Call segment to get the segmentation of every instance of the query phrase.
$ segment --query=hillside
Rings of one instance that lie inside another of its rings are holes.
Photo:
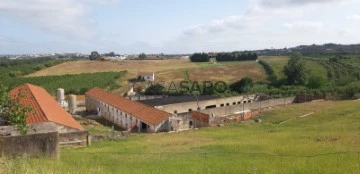
[[[6,163],[0,163],[0,170],[6,171],[10,173],[47,173],[55,171],[61,173],[186,173],[311,173],[342,173],[347,174],[360,172],[359,166],[360,140],[360,113],[358,108],[360,101],[341,101],[335,102],[331,101],[289,105],[285,107],[272,110],[261,114],[262,123],[255,123],[251,120],[240,124],[236,123],[229,124],[224,127],[206,128],[178,133],[148,134],[134,135],[120,140],[95,143],[90,147],[78,149],[61,149],[60,160],[34,159],[21,158],[12,160]]]

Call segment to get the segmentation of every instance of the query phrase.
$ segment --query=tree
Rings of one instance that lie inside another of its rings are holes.
[[[144,53],[142,53],[137,57],[140,59],[146,59],[147,57],[148,56]]]
[[[306,65],[306,63],[304,59],[302,59],[300,54],[295,54],[291,56],[289,61],[287,65],[284,68],[284,73],[286,77],[287,83],[290,85],[306,85],[309,77],[309,70]]]
[[[249,77],[245,77],[241,79],[241,80],[231,84],[230,87],[230,89],[239,93],[246,93],[250,91],[253,87],[254,86],[253,84],[253,80]]]
[[[92,51],[90,56],[89,57],[90,60],[100,60],[101,58],[100,54],[96,51]]]
[[[27,113],[32,112],[32,109],[20,103],[21,98],[25,97],[26,93],[20,91],[18,96],[12,96],[12,98],[9,94],[9,88],[6,86],[0,83],[0,117],[5,120],[5,124],[11,125],[15,126],[16,130],[22,135],[26,135],[27,131],[27,127],[26,118]]]
[[[307,86],[308,87],[312,89],[319,89],[325,86],[326,84],[326,79],[320,76],[311,76],[309,79]]]
[[[190,57],[191,62],[209,62],[210,58],[208,55],[209,54],[203,53],[196,53],[191,56]]]
[[[166,90],[164,86],[158,83],[154,84],[151,84],[145,91],[145,95],[162,95],[166,93]]]

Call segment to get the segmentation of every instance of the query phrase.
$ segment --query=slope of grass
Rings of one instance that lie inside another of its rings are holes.
[[[262,56],[258,58],[262,60],[263,60],[269,64],[273,69],[274,70],[277,77],[280,78],[284,78],[285,76],[283,70],[284,66],[288,63],[289,58],[288,57],[280,56]]]
[[[323,79],[327,79],[328,75],[327,77],[327,69],[326,69],[322,66],[316,62],[312,61],[306,61],[306,64],[310,70],[311,77],[312,76],[319,76],[325,78]]]
[[[135,134],[123,140],[99,142],[90,147],[78,149],[61,149],[60,160],[41,159],[27,159],[21,158],[8,160],[0,164],[0,168],[11,173],[285,173],[341,173],[348,174],[360,172],[359,164],[360,138],[360,113],[358,108],[360,101],[329,102],[321,102],[292,105],[266,112],[261,115],[263,121],[260,125],[249,121],[239,124],[234,124],[217,128],[208,128],[172,134]],[[297,117],[314,111],[314,114],[301,118]],[[292,120],[282,124],[277,124],[288,119]]]

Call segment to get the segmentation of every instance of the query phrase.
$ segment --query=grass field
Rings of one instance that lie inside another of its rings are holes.
[[[119,83],[126,74],[126,72],[99,72],[95,73],[88,73],[67,75],[55,76],[28,77],[13,78],[4,82],[11,87],[15,87],[22,84],[29,83],[40,86],[44,87],[51,95],[56,95],[56,89],[60,88],[64,88],[67,94],[83,94],[90,89],[94,87],[98,87],[106,89],[106,88],[111,89],[115,89],[119,88],[121,84]]]
[[[282,56],[262,56],[258,58],[261,59],[268,63],[273,69],[275,72],[278,78],[284,78],[285,76],[283,72],[283,68],[287,63],[289,59],[288,57]]]
[[[283,70],[284,67],[287,63],[289,59],[288,57],[278,56],[262,56],[259,58],[265,61],[272,67],[276,74],[278,78],[284,78],[285,76]],[[306,64],[310,71],[310,75],[313,76],[320,76],[324,78],[325,79],[327,79],[327,71],[324,67],[317,63],[313,61],[306,61]]]
[[[260,116],[264,122],[258,124],[248,121],[240,124],[234,123],[224,127],[212,128],[204,128],[196,130],[170,134],[134,134],[125,139],[95,143],[91,147],[74,149],[61,149],[60,160],[54,160],[38,158],[34,159],[19,158],[0,162],[0,169],[9,173],[247,173],[285,173],[311,173],[358,174],[360,170],[360,114],[359,110],[360,100],[355,101],[330,101],[291,105],[265,112]],[[305,117],[299,117],[314,112],[314,113]],[[278,123],[288,121],[282,125]]]
[[[116,71],[120,71],[127,70],[130,76],[136,77],[138,72],[157,72],[167,70],[189,68],[194,68],[198,67],[196,64],[192,63],[187,60],[126,60],[122,61],[78,61],[68,62],[49,68],[41,70],[32,74],[28,75],[28,77],[40,76],[57,75],[72,74],[76,74],[92,72],[101,72]]]
[[[215,82],[217,81],[234,82],[239,80],[244,77],[251,77],[256,81],[261,80],[265,80],[266,76],[264,69],[258,64],[254,61],[243,61],[241,62],[223,62],[215,64],[205,63],[196,63],[199,67],[195,68],[191,68],[175,70],[170,70],[162,71],[157,73],[157,79],[164,81],[179,81],[183,80],[198,81],[200,82],[205,81],[211,81]]]
[[[327,79],[328,78],[327,73],[327,69],[324,68],[324,67],[317,63],[313,61],[306,61],[306,63],[309,68],[311,72],[311,75],[315,76],[319,76],[325,79]]]
[[[138,72],[156,72],[156,79],[160,81],[180,81],[186,79],[184,72],[187,71],[191,80],[197,80],[204,81],[208,80],[212,81],[223,80],[229,82],[239,80],[243,77],[248,76],[256,80],[261,80],[265,78],[265,73],[261,66],[258,65],[255,61],[237,62],[223,62],[215,64],[207,63],[193,63],[187,60],[127,60],[123,61],[108,61],[104,62],[96,61],[79,61],[67,62],[50,68],[44,69],[29,75],[25,77],[45,76],[54,75],[75,74],[93,72],[121,71],[127,69],[128,73],[127,79],[135,78]]]

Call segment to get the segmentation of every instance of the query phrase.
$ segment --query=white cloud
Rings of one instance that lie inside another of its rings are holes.
[[[287,0],[272,1],[268,0],[252,0],[244,14],[211,21],[207,24],[196,25],[189,27],[176,39],[164,43],[164,52],[175,52],[179,53],[183,52],[226,51],[260,49],[268,48],[272,47],[279,48],[295,46],[302,44],[321,44],[331,42],[347,44],[360,42],[360,36],[356,29],[360,29],[358,23],[352,20],[358,19],[358,15],[347,16],[348,22],[341,21],[341,15],[344,11],[348,12],[357,11],[353,8],[357,4],[358,0],[317,0],[313,1],[307,0],[303,1]],[[295,6],[304,5],[300,8],[270,8],[264,6],[264,2],[270,3],[281,6]],[[327,4],[321,6],[321,11],[315,10],[319,8],[320,4]],[[318,6],[312,5],[314,2]]]
[[[319,22],[309,21],[298,21],[291,23],[287,23],[283,24],[284,27],[291,30],[302,31],[307,31],[311,32],[316,31],[320,31],[323,27],[323,23]]]
[[[356,14],[354,15],[348,16],[347,15],[346,20],[360,20],[360,15]]]
[[[352,1],[354,0],[259,0],[260,4],[265,7],[275,8],[291,6],[300,6],[310,4],[320,4],[336,2],[341,2]]]
[[[83,38],[87,38],[96,34],[91,28],[92,23],[87,14],[89,10],[87,6],[83,4],[85,1],[63,0],[1,0],[0,7],[0,14],[2,14],[2,17],[6,17],[15,22],[20,22],[29,24],[43,29],[48,31],[63,35],[74,36]]]

